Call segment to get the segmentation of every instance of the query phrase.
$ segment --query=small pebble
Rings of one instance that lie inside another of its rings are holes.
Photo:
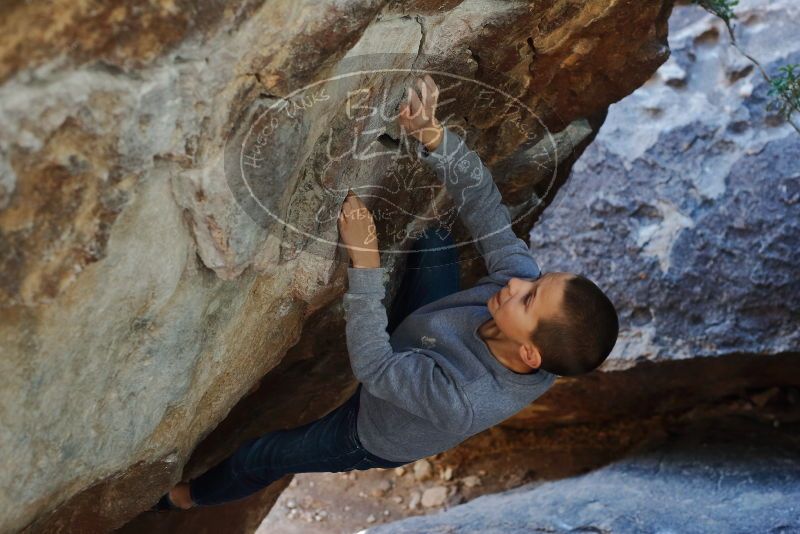
[[[476,486],[481,485],[481,479],[478,477],[474,475],[470,475],[468,476],[467,476],[462,479],[462,483],[467,487],[471,488]]]
[[[421,503],[424,507],[428,508],[440,506],[445,502],[448,490],[446,486],[435,486],[426,489],[422,495]]]
[[[416,510],[421,500],[421,493],[418,491],[412,491],[410,495],[410,499],[408,505],[408,510]]]
[[[372,514],[371,514],[367,517],[366,521],[369,523],[373,523],[376,521],[376,517]]]
[[[345,505],[343,509],[345,512],[350,511],[351,507],[349,505]]]
[[[414,476],[417,481],[422,481],[430,477],[431,471],[432,470],[430,462],[425,459],[421,459],[414,463]]]
[[[382,510],[384,511],[382,512],[384,516],[388,516],[390,515],[390,511],[388,509],[384,509],[386,510]]]
[[[448,481],[452,479],[453,471],[452,467],[448,466],[444,469],[444,470],[441,475],[442,480]]]
[[[297,507],[297,504],[295,500],[293,499],[288,499],[286,502],[286,507],[290,509],[293,509]]]
[[[393,503],[394,501],[397,505],[398,504],[402,503],[404,499],[403,498],[403,497],[398,495],[392,497]]]
[[[314,519],[317,521],[322,521],[326,519],[328,515],[327,511],[325,510],[320,510],[316,512]]]

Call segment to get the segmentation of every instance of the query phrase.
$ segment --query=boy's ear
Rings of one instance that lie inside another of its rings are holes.
[[[521,360],[534,369],[538,369],[542,362],[541,353],[534,345],[529,342],[528,343],[521,345],[519,350]]]

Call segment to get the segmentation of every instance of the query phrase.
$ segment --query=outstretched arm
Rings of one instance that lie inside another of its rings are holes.
[[[348,271],[349,287],[344,296],[343,305],[345,310],[347,346],[354,375],[362,383],[369,393],[428,421],[444,431],[458,433],[465,431],[472,424],[472,408],[468,397],[454,378],[431,357],[424,353],[412,350],[395,352],[389,342],[386,310],[381,301],[385,294],[383,279],[384,268],[362,269],[350,267]]]
[[[435,119],[435,110],[438,97],[438,89],[430,76],[426,75],[424,80],[418,80],[417,86],[422,96],[409,87],[409,100],[401,109],[399,121],[402,127],[421,142],[418,152],[420,159],[433,168],[438,178],[443,181],[459,212],[459,216],[475,240],[477,248],[485,260],[490,280],[505,286],[510,277],[538,278],[541,272],[526,243],[513,232],[508,208],[502,203],[502,198],[489,170],[482,162],[477,153],[469,148],[462,137],[449,128],[443,126]]]
[[[343,306],[345,310],[347,347],[353,372],[369,393],[432,423],[444,431],[461,433],[471,426],[473,414],[470,401],[459,384],[433,358],[422,352],[410,351],[394,352],[386,330],[388,321],[386,311],[382,301],[385,296],[384,278],[385,270],[380,265],[372,215],[357,195],[348,194],[339,217],[340,236],[353,262],[353,266],[348,268],[349,287],[343,298]]]

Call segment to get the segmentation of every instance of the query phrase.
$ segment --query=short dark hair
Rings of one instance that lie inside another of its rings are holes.
[[[590,372],[603,363],[616,343],[619,325],[617,312],[613,304],[601,289],[589,279],[577,274],[565,281],[562,309],[559,317],[541,318],[531,336],[531,341],[540,350],[542,361],[540,368],[560,376],[574,376]]]

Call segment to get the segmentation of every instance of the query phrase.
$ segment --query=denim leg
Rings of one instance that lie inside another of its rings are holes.
[[[388,318],[387,332],[391,333],[411,312],[423,306],[460,290],[460,274],[458,253],[454,245],[454,240],[450,232],[438,227],[428,227],[422,236],[415,241],[408,256],[405,274],[397,291],[397,295]]]
[[[358,437],[356,427],[360,392],[363,385],[359,384],[354,394],[343,404],[322,418],[297,428],[271,432],[245,442],[232,455],[205,473],[190,482],[190,496],[195,505],[202,506],[221,504],[246,497],[262,489],[287,474],[313,472],[338,472],[354,470],[365,470],[376,467],[390,468],[404,465],[409,462],[395,462],[381,458],[364,449]]]
[[[357,436],[356,425],[360,388],[360,383],[356,393],[341,406],[320,419],[294,429],[275,431],[246,441],[232,455],[190,483],[190,495],[194,503],[200,506],[220,504],[244,498],[260,490],[289,473],[320,472],[337,472],[404,465],[409,462],[393,462],[380,458],[364,449]],[[406,271],[390,314],[388,332],[392,331],[409,314],[420,307],[460,290],[460,278],[458,256],[452,235],[441,228],[427,228],[425,235],[415,241],[408,259]]]
[[[200,506],[220,504],[249,496],[289,473],[350,471],[365,459],[366,452],[361,445],[355,432],[359,388],[355,394],[339,407],[320,419],[293,429],[274,431],[244,442],[231,456],[202,475],[190,482],[190,494],[194,503]]]

